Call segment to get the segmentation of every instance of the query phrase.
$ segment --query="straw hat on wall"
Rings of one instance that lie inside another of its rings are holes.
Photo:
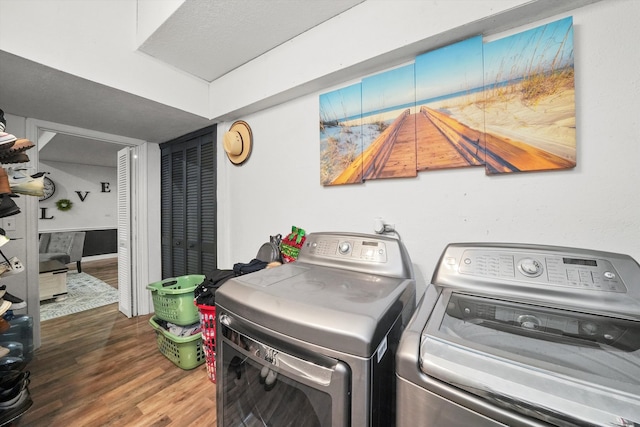
[[[240,165],[248,159],[252,149],[252,133],[250,127],[246,122],[239,120],[232,124],[228,132],[226,132],[223,138],[223,146],[228,157],[231,162],[236,165]]]

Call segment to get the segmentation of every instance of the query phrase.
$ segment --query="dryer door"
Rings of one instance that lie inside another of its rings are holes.
[[[348,426],[349,421],[350,369],[343,362],[326,358],[311,361],[308,357],[300,357],[289,349],[284,351],[272,343],[267,346],[265,337],[257,338],[251,332],[249,327],[228,314],[222,314],[218,345],[217,362],[218,372],[217,399],[218,425],[226,427],[254,426],[315,427]]]
[[[640,424],[640,324],[636,322],[477,296],[445,290],[441,295],[423,334],[420,351],[421,370],[426,374],[481,397],[499,406],[557,425],[603,425],[622,426]]]

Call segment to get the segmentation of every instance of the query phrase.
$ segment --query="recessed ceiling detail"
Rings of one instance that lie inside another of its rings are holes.
[[[215,1],[185,1],[141,46],[139,50],[175,67],[210,82],[312,28],[334,17],[365,0],[217,0]]]

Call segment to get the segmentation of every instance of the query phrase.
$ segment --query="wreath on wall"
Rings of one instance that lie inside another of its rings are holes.
[[[57,201],[56,200],[56,205],[59,211],[67,211],[71,209],[73,205],[73,203],[68,199],[61,199]]]

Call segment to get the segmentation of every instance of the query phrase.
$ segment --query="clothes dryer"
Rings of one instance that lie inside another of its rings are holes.
[[[473,243],[449,245],[441,256],[432,280],[400,342],[397,354],[397,427],[528,426],[640,426],[640,267],[633,258],[620,254],[553,246]]]
[[[313,233],[307,236],[296,262],[230,279],[216,292],[217,336],[217,418],[219,427],[253,426],[304,427],[374,426],[387,427],[394,424],[395,352],[402,331],[416,308],[416,288],[411,261],[402,241],[385,236],[348,233]]]

